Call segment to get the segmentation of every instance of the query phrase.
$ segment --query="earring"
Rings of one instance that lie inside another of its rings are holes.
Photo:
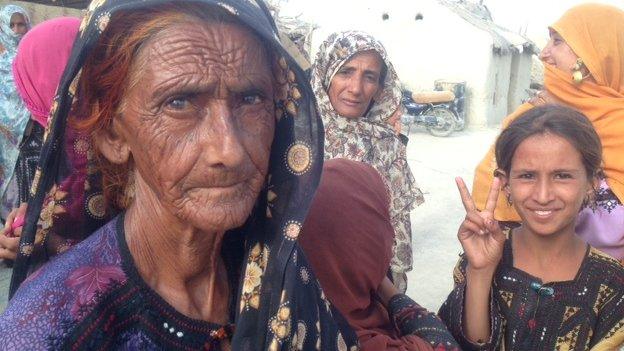
[[[589,75],[584,76],[582,70],[585,66],[581,58],[577,58],[575,65],[572,68],[572,76],[573,82],[577,85],[581,84],[583,80],[589,76]]]

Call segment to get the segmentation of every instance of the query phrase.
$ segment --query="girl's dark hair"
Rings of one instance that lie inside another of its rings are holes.
[[[496,161],[499,169],[509,175],[513,157],[518,146],[529,137],[549,133],[566,139],[580,153],[583,164],[589,178],[598,176],[601,172],[602,148],[600,139],[590,121],[581,113],[573,109],[557,105],[546,105],[535,107],[521,115],[509,124],[501,133],[497,139],[495,146]]]

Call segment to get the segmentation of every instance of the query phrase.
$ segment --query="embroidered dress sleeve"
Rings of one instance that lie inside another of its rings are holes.
[[[591,351],[614,350],[624,345],[624,268],[620,264],[616,264],[615,261],[604,271],[605,274],[598,278],[602,281],[600,293],[595,304],[594,308],[598,310],[598,322],[594,331],[594,335],[590,343]],[[608,275],[612,279],[605,279]]]
[[[71,328],[75,321],[70,318],[71,301],[68,297],[67,291],[61,288],[64,275],[53,268],[49,270],[47,265],[31,275],[31,279],[24,282],[16,294],[9,302],[5,311],[0,316],[0,350],[47,350],[51,348],[49,340],[65,329]]]
[[[453,338],[440,318],[419,305],[405,294],[397,294],[391,298],[388,304],[388,308],[392,323],[395,329],[400,336],[414,335],[419,337],[431,344],[435,350],[460,350],[458,344]]]
[[[497,303],[494,299],[490,299],[490,339],[482,343],[476,343],[468,339],[464,332],[463,317],[466,283],[466,268],[467,262],[462,254],[454,270],[454,278],[455,286],[440,309],[439,316],[446,325],[455,339],[459,342],[462,350],[497,350],[501,341],[501,337],[503,332],[502,325],[503,318],[499,311]]]

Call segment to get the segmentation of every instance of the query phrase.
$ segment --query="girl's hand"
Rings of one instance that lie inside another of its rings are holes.
[[[466,211],[466,216],[458,231],[458,238],[466,255],[468,262],[468,269],[473,270],[486,270],[493,272],[496,268],[502,256],[504,245],[506,238],[494,217],[494,213],[500,189],[500,180],[496,177],[494,177],[487,200],[485,209],[479,213],[470,194],[462,178],[457,177],[456,181],[463,204]]]

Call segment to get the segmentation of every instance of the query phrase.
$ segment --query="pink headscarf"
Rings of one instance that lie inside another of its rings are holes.
[[[69,59],[72,47],[80,26],[80,19],[72,17],[61,17],[43,22],[36,26],[25,35],[18,46],[17,54],[13,62],[13,73],[17,90],[32,115],[32,118],[44,127],[46,126],[53,99],[62,74]]]

